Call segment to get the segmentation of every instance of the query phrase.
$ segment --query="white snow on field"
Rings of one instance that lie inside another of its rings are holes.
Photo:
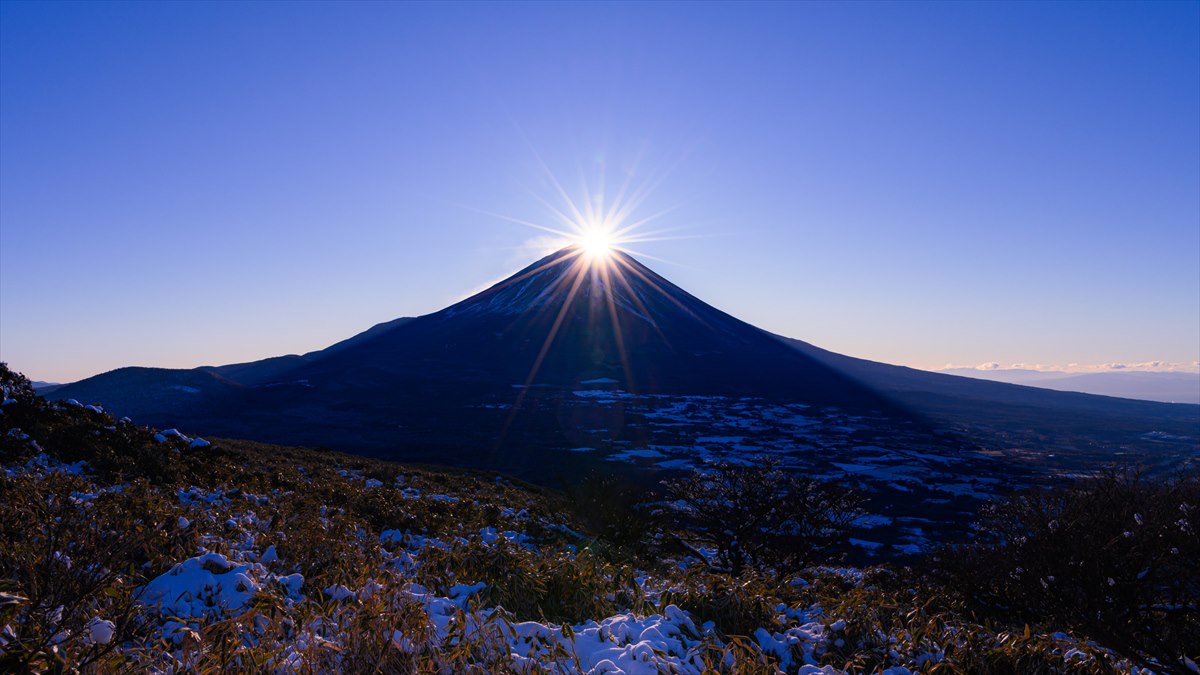
[[[181,648],[209,623],[235,617],[250,609],[255,594],[267,594],[288,605],[314,600],[340,603],[350,612],[360,600],[382,591],[420,603],[428,615],[432,634],[421,636],[392,632],[390,643],[409,652],[441,644],[456,634],[488,638],[505,643],[514,667],[560,668],[592,674],[650,673],[667,672],[697,674],[705,672],[704,653],[716,638],[712,624],[698,626],[689,614],[672,604],[655,614],[623,613],[566,627],[546,622],[513,620],[491,608],[474,609],[468,602],[487,587],[482,583],[458,583],[444,590],[444,597],[402,577],[391,576],[392,582],[369,581],[361,588],[336,583],[322,588],[307,588],[301,574],[282,575],[269,572],[268,564],[286,568],[273,545],[258,555],[252,550],[239,550],[237,559],[213,551],[186,559],[138,590],[139,603],[160,620],[158,634],[169,643]],[[778,655],[785,667],[802,667],[824,653],[830,628],[805,618],[799,611],[780,607],[792,619],[804,619],[800,625],[759,630],[753,638],[763,649]],[[401,573],[412,569],[423,547],[446,545],[438,540],[389,530],[378,537],[391,560],[386,567]],[[531,547],[527,534],[486,527],[477,536],[487,546],[505,540]],[[208,503],[240,503],[221,491],[207,492],[195,488],[178,491],[199,508]],[[333,621],[306,639],[320,641],[335,649],[345,637]],[[96,644],[111,638],[110,623],[99,618],[88,626]],[[247,513],[232,520],[257,524]],[[294,652],[304,651],[298,642]],[[292,659],[299,666],[303,658]]]
[[[627,392],[619,390],[609,390],[599,389],[597,390],[579,390],[573,391],[574,396],[589,399],[596,399],[600,402],[612,402],[618,399],[627,399],[634,396]]]
[[[746,438],[743,436],[703,436],[696,439],[696,443],[736,444],[740,443]]]
[[[887,516],[876,514],[866,514],[857,518],[853,523],[854,526],[862,528],[873,528],[877,527],[888,526],[893,523],[893,519]]]
[[[656,463],[656,466],[666,469],[675,470],[691,470],[695,468],[695,462],[687,459],[671,459],[662,461]]]
[[[884,546],[882,543],[854,538],[849,538],[849,544],[871,551],[878,550]]]
[[[879,467],[871,465],[831,462],[834,466],[846,472],[850,473],[865,472],[873,470]]]
[[[325,595],[336,601],[352,598],[356,597],[356,593],[345,586],[340,584],[336,584],[325,588],[323,591]]]
[[[519,533],[514,531],[508,531],[498,532],[496,528],[492,527],[487,527],[480,530],[480,539],[486,544],[494,543],[502,539],[511,542],[519,544],[526,544],[531,541],[529,536],[523,533]]]
[[[575,390],[569,405],[600,408],[620,406],[625,422],[623,428],[643,427],[649,437],[640,439],[638,446],[660,452],[662,457],[649,457],[644,451],[625,448],[598,450],[608,461],[647,464],[670,470],[700,469],[708,462],[746,463],[764,456],[773,457],[784,469],[800,471],[813,478],[842,480],[849,472],[866,492],[922,493],[921,498],[938,498],[941,486],[958,497],[985,500],[1002,494],[1001,486],[1020,487],[1019,482],[1006,473],[1002,481],[995,477],[995,461],[950,444],[932,442],[927,434],[917,429],[899,435],[883,419],[851,414],[833,407],[814,407],[799,403],[719,396],[635,395],[626,391],[595,388]],[[612,448],[623,441],[605,429],[594,429],[596,448]]]
[[[959,496],[967,496],[979,499],[988,499],[988,494],[978,489],[979,486],[968,483],[944,483],[936,486],[938,490]]]
[[[635,459],[646,459],[661,458],[666,456],[657,450],[648,448],[641,448],[639,449],[628,449],[616,454],[611,455],[605,459],[609,461],[627,461]]]
[[[96,617],[91,620],[85,627],[85,634],[84,638],[87,644],[100,645],[105,644],[109,644],[112,640],[115,630],[115,624],[111,621]]]
[[[504,619],[495,620],[490,609],[467,617],[466,636],[486,636],[506,642],[514,666],[519,669],[558,668],[595,675],[674,673],[700,674],[706,672],[704,639],[714,637],[712,624],[697,626],[689,614],[670,603],[660,614],[643,615],[627,613],[571,626],[569,631],[558,625],[534,621],[514,622]],[[754,636],[763,648],[780,656],[785,667],[815,659],[825,651],[829,629],[821,623],[813,622],[773,633],[761,628]],[[449,597],[434,596],[413,583],[405,592],[423,604],[430,617],[437,638],[441,639],[453,629],[454,622],[469,597],[483,588],[482,584],[452,587]],[[392,637],[393,644],[411,650],[414,645],[406,636],[396,633]],[[836,673],[841,671],[828,669],[799,671]]]
[[[40,475],[50,473],[60,473],[70,475],[84,475],[88,469],[87,463],[83,460],[74,463],[68,464],[59,461],[43,453],[39,453],[22,465],[6,467],[4,471],[7,476],[30,475]]]
[[[206,553],[177,563],[170,571],[156,578],[144,587],[138,597],[142,605],[154,608],[162,615],[185,619],[197,619],[231,615],[246,609],[252,598],[267,582],[278,581],[286,588],[298,588],[304,579],[298,575],[280,577],[270,574],[262,564],[236,564],[220,553]]]
[[[187,443],[191,443],[192,439],[183,434],[173,427],[156,433],[154,439],[160,443],[164,443],[171,439],[177,439]]]
[[[519,530],[537,520],[545,530],[560,530],[579,539],[582,535],[521,509],[503,508],[504,524],[459,530],[443,538],[385,529],[377,538],[361,528],[353,537],[382,556],[379,567],[366,580],[331,579],[307,585],[304,575],[281,573],[297,569],[281,543],[282,553],[272,544],[268,522],[253,511],[288,494],[255,495],[233,487],[206,489],[192,486],[174,492],[188,516],[170,520],[174,527],[201,532],[200,545],[210,550],[185,559],[134,592],[141,609],[136,620],[151,629],[154,647],[148,671],[173,662],[167,671],[186,672],[186,658],[214,623],[253,617],[260,601],[303,617],[310,607],[328,612],[288,633],[275,646],[283,652],[270,668],[276,673],[310,669],[309,647],[319,644],[336,654],[358,638],[352,621],[372,597],[414,603],[424,610],[422,629],[408,635],[389,628],[382,637],[385,644],[409,653],[442,654],[467,638],[487,638],[516,669],[609,674],[709,672],[726,644],[711,623],[698,625],[694,616],[667,601],[668,585],[639,570],[637,583],[656,613],[638,613],[625,606],[610,616],[565,626],[543,621],[519,621],[507,612],[486,605],[489,587],[473,578],[443,579],[435,590],[415,583],[424,555],[462,545],[496,547],[512,543],[531,550],[544,543]],[[840,675],[836,666],[817,666],[842,639],[847,623],[825,614],[820,607],[791,607],[781,604],[775,608],[775,620],[747,632],[752,646],[776,658],[786,673]],[[904,533],[895,544],[852,538],[851,544],[880,554],[883,550],[916,553],[928,544],[925,518],[865,516],[856,524],[866,529],[893,525]],[[78,637],[88,645],[113,645],[120,651],[128,648],[118,624],[99,613],[86,620]],[[890,663],[921,669],[943,657],[936,651],[893,653]],[[84,466],[62,465],[42,455],[6,472],[32,470],[41,475],[64,468],[83,474]],[[123,487],[91,485],[70,495],[84,509],[97,495]],[[861,570],[820,568],[805,574],[834,573],[854,584],[865,583]],[[404,494],[414,499],[458,500],[450,495],[425,495],[410,486]],[[881,664],[876,672],[892,675],[910,674],[904,666]],[[366,487],[369,480],[356,471],[345,470],[341,478]],[[629,452],[684,452],[688,447],[663,445]],[[60,551],[53,558],[68,568],[81,564]],[[251,630],[243,635],[248,647],[260,638]],[[132,660],[147,658],[145,652],[123,651]],[[795,578],[791,583],[800,587],[808,582]],[[1070,658],[1088,658],[1082,651]],[[573,545],[564,554],[575,555]]]

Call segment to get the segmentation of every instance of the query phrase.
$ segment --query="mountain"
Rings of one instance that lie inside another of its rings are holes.
[[[41,381],[33,381],[31,384],[36,391],[43,394],[48,393],[64,385],[60,383]]]
[[[510,278],[443,311],[388,327],[379,327],[339,345],[290,372],[288,376],[331,387],[376,387],[377,383],[409,380],[436,388],[448,380],[471,386],[571,386],[586,381],[613,379],[634,394],[798,395],[806,402],[882,410],[895,408],[895,404],[808,356],[794,352],[769,335],[698,300],[623,253],[614,253],[609,263],[592,264],[572,247],[543,258]]]
[[[411,460],[492,467],[535,478],[613,464],[613,459],[663,469],[692,467],[704,458],[727,458],[754,451],[781,453],[812,472],[871,466],[876,480],[921,462],[911,457],[877,455],[879,466],[854,461],[864,446],[906,448],[930,457],[972,447],[1019,454],[1025,465],[1033,454],[1075,458],[1082,465],[1117,451],[1163,463],[1194,455],[1200,433],[1200,408],[1057,392],[925,372],[852,358],[765,332],[709,306],[622,252],[596,263],[571,246],[546,257],[480,293],[433,314],[388,322],[321,351],[248,363],[183,370],[124,368],[62,387],[50,397],[101,403],[113,412],[144,423],[269,442],[322,446]],[[828,462],[814,465],[812,449],[819,445]]]
[[[1159,372],[1120,370],[1101,372],[1073,373],[1061,371],[1039,371],[1023,369],[1004,369],[982,370],[971,368],[956,368],[939,371],[944,373],[987,380],[1023,384],[1060,391],[1070,391],[1110,396],[1164,402],[1200,404],[1200,373],[1184,372]]]
[[[1060,371],[1043,371],[1019,368],[1006,369],[1002,368],[988,370],[963,367],[965,368],[949,368],[936,371],[941,373],[986,380],[1035,386],[1040,382],[1055,379],[1067,374]]]
[[[141,420],[196,425],[244,435],[350,447],[385,444],[393,434],[380,434],[373,420],[385,417],[391,430],[400,422],[409,430],[445,413],[496,398],[528,408],[547,405],[548,391],[568,390],[580,382],[612,381],[637,394],[786,395],[805,403],[901,413],[896,403],[779,342],[775,338],[700,301],[623,253],[615,253],[608,265],[592,265],[573,247],[549,255],[487,290],[434,314],[388,322],[321,351],[248,363],[183,370],[123,368],[75,383],[53,393],[55,397],[104,402],[112,410]]]

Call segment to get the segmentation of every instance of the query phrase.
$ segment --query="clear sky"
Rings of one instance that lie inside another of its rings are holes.
[[[688,237],[638,244],[644,262],[700,298],[761,327],[848,354],[901,364],[1193,362],[1200,358],[1200,3],[684,4],[26,3],[0,2],[0,357],[35,379],[68,381],[124,365],[191,367],[318,349],[388,319],[432,312],[531,262],[547,243],[539,231],[489,214],[546,223],[550,216],[539,199],[557,200],[545,167],[577,198],[604,179],[610,196],[624,179],[655,187],[637,211],[645,217],[673,208],[644,229]]]

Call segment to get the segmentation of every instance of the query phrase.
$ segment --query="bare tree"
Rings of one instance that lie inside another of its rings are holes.
[[[749,567],[783,576],[813,564],[846,539],[851,522],[860,515],[861,496],[848,489],[782,469],[777,459],[765,458],[750,464],[714,462],[687,477],[665,481],[664,486],[675,522],[678,542],[703,560],[713,570],[739,575]]]

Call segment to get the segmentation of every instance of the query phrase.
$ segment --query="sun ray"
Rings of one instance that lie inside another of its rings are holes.
[[[635,249],[630,248],[627,246],[623,246],[619,247],[613,247],[625,254],[663,263],[687,268],[687,266],[680,263],[663,258],[651,255]]]
[[[581,255],[581,251],[573,251],[567,254],[568,257],[560,258],[546,263],[524,273],[513,277],[498,284],[493,288],[499,289],[517,283],[535,275],[549,268],[562,263],[563,260]]]
[[[526,310],[533,319],[527,326],[538,331],[541,343],[521,386],[501,436],[505,435],[526,401],[552,350],[559,341],[587,283],[593,303],[598,301],[605,307],[591,306],[608,315],[615,350],[628,388],[636,388],[630,355],[626,342],[628,326],[620,305],[624,305],[645,319],[667,347],[671,349],[671,342],[648,305],[651,295],[657,295],[696,318],[695,313],[625,254],[658,260],[629,247],[640,243],[687,238],[673,233],[686,227],[661,227],[647,231],[646,226],[664,219],[684,204],[677,204],[637,219],[631,217],[647,201],[666,176],[656,175],[639,182],[634,172],[628,174],[612,196],[603,177],[594,188],[585,181],[581,184],[580,199],[573,198],[539,155],[537,160],[558,199],[556,203],[535,192],[529,193],[546,211],[554,226],[474,209],[479,212],[564,237],[573,245],[567,252],[505,283],[519,283],[553,266],[566,265],[537,295]],[[586,321],[603,322],[602,314],[590,312]]]
[[[684,201],[641,217],[633,217],[677,167],[678,163],[639,177],[642,155],[635,156],[633,167],[626,170],[619,184],[609,185],[605,160],[599,160],[599,175],[589,184],[582,162],[577,163],[580,180],[578,193],[573,196],[543,158],[531,147],[538,166],[551,190],[550,197],[532,190],[528,193],[545,211],[551,225],[476,209],[472,210],[562,237],[570,246],[565,259],[561,255],[507,282],[520,282],[554,265],[568,265],[567,270],[538,291],[526,312],[537,319],[531,326],[554,318],[530,369],[526,387],[535,380],[558,337],[568,313],[577,302],[583,284],[588,281],[609,315],[618,354],[629,381],[629,354],[624,343],[626,326],[619,304],[643,315],[665,342],[666,336],[647,305],[652,295],[659,295],[694,317],[694,312],[665,289],[629,256],[675,264],[631,247],[645,243],[709,236],[676,234],[692,226],[646,227],[664,220],[683,206]],[[518,397],[518,408],[526,395],[524,387]],[[589,321],[603,321],[600,315],[593,315]]]
[[[571,232],[560,230],[526,220],[492,212],[465,204],[453,204],[456,206],[485,215],[497,218],[536,229],[559,235],[568,239],[574,236]]]
[[[652,194],[668,179],[683,162],[684,158],[681,158],[665,170],[659,172],[658,176],[648,180],[641,185],[627,202],[621,206],[619,202],[614,202],[614,207],[620,205],[620,209],[613,216],[614,222],[621,222],[627,218]]]
[[[633,181],[641,162],[645,155],[645,147],[643,146],[638,152],[634,159],[631,167],[627,170],[626,175],[616,195],[609,204],[604,214],[604,219],[608,222],[618,222],[615,218],[618,205],[622,203]]]
[[[543,205],[549,212],[577,233],[580,222],[587,222],[573,218],[556,207],[549,201],[532,191],[529,191],[533,198]],[[569,234],[568,237],[573,237],[575,234]]]
[[[683,205],[681,204],[664,209],[652,215],[623,226],[617,229],[614,234],[619,237],[624,238],[626,234],[633,232],[642,227],[651,223],[668,214]]]
[[[614,338],[625,377],[625,385],[628,391],[637,391],[632,371],[632,367],[625,347],[624,336],[622,331],[613,293],[610,272],[616,269],[608,265],[600,266],[602,281],[604,288],[606,301],[613,329]]]
[[[627,292],[629,298],[654,329],[661,339],[670,346],[669,340],[649,309],[644,303],[640,296],[626,278],[623,272],[614,267],[614,277],[623,285]]]
[[[542,166],[550,182],[561,198],[576,218],[576,222],[587,222],[585,215],[580,210],[563,186],[553,174],[539,155],[538,159]]]
[[[697,319],[706,325],[702,318],[696,315],[692,310],[666,291],[656,282],[623,258],[617,257],[615,259],[619,264],[627,269],[669,301],[692,317]]]
[[[553,302],[542,302],[543,299],[552,298],[559,294],[562,288],[575,281],[575,277],[581,276],[590,266],[584,259],[582,251],[576,250],[565,260],[575,259],[565,273],[556,277],[551,284],[541,291],[532,303],[537,308],[536,312],[539,319],[553,310]]]
[[[574,301],[576,295],[584,280],[588,270],[577,263],[573,263],[574,279],[563,303],[533,364],[529,375],[525,383],[526,387],[532,384],[568,312]]]
[[[710,234],[683,235],[667,236],[657,236],[657,233],[646,233],[648,234],[627,238],[622,238],[622,243],[637,243],[663,241],[675,241],[710,238],[725,236],[730,235],[716,233]],[[669,232],[680,228],[673,228]]]
[[[592,223],[599,222],[595,209],[597,197],[593,195],[583,167],[581,163],[577,163],[577,167],[579,172],[579,184],[582,195],[583,209],[586,221]],[[598,180],[602,180],[603,174],[602,170],[599,174]]]
[[[506,420],[497,437],[497,448],[502,443],[521,408],[525,398],[548,351],[582,281],[584,269],[576,261],[568,271],[560,279],[570,276],[572,269],[575,273],[575,280],[570,291],[551,328],[531,368],[530,373],[520,388]]]

